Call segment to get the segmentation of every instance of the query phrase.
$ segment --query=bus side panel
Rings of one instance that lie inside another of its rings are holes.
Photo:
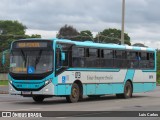
[[[150,91],[155,89],[156,87],[156,83],[144,83],[144,92]]]
[[[56,91],[55,95],[70,95],[71,93],[71,89],[72,85],[70,84],[58,84],[60,85],[56,85],[55,89],[56,87]]]
[[[113,94],[122,93],[123,93],[124,89],[124,87],[123,83],[118,83],[120,84],[112,84],[113,88]]]
[[[97,84],[96,87],[96,94],[112,94],[113,92],[112,88],[112,84]]]
[[[133,83],[133,93],[137,92],[135,93],[139,92],[143,92],[144,90],[144,84],[142,83]]]
[[[96,84],[87,84],[87,95],[92,95],[96,94]]]

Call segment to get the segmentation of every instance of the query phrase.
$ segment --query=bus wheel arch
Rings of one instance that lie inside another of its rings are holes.
[[[133,89],[133,84],[131,80],[129,79],[125,82],[124,86],[124,90],[122,94],[116,94],[117,98],[126,98],[124,99],[131,98],[132,97]]]
[[[66,97],[67,102],[73,103],[77,102],[82,99],[83,93],[83,88],[82,83],[78,80],[77,80],[73,82],[71,89],[71,94],[67,96]]]

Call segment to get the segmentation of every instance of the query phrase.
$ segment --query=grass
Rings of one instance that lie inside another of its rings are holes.
[[[0,80],[0,85],[8,85],[8,80]]]

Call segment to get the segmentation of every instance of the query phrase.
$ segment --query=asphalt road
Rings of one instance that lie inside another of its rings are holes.
[[[118,99],[113,95],[109,95],[102,97],[99,99],[90,99],[86,97],[81,101],[77,103],[67,103],[65,99],[66,98],[60,97],[47,98],[43,103],[36,103],[30,98],[26,98],[19,96],[14,96],[6,94],[0,94],[0,111],[83,111],[87,111],[87,113],[81,113],[83,112],[75,113],[71,113],[68,114],[67,112],[63,115],[67,115],[66,116],[60,116],[55,118],[58,119],[66,119],[73,120],[76,118],[72,118],[79,116],[75,119],[83,119],[82,117],[88,117],[84,119],[87,119],[87,120],[94,119],[90,117],[93,116],[98,116],[98,115],[102,116],[108,114],[109,116],[110,111],[155,111],[160,111],[160,85],[157,89],[151,92],[134,94],[132,99]],[[133,117],[129,119],[131,120],[156,120],[160,120],[160,115],[159,113],[159,117],[144,117],[146,118],[139,117],[137,118]],[[108,118],[102,118],[95,117],[93,118],[98,120],[103,119],[109,119],[128,120],[128,118],[121,118],[117,117],[113,118],[114,117]],[[46,118],[47,120],[53,118]],[[98,111],[96,112],[91,112],[93,111]],[[127,116],[127,112],[126,112],[126,116]]]

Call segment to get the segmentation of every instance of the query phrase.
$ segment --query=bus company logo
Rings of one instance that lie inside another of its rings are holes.
[[[2,117],[12,117],[11,114],[11,112],[2,112]]]

